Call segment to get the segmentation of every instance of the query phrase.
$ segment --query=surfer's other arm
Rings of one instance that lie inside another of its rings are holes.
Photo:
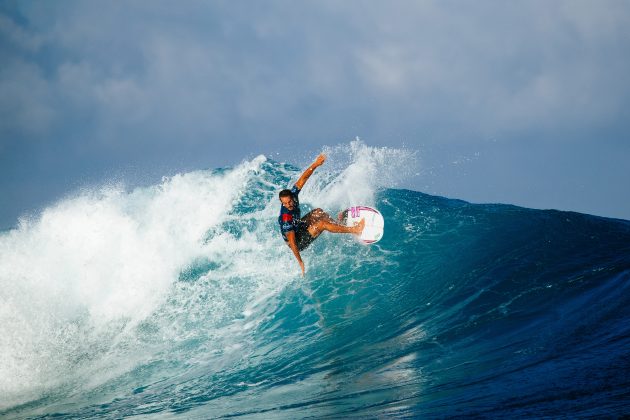
[[[296,183],[297,188],[301,190],[308,179],[312,174],[316,168],[320,166],[324,163],[326,159],[326,155],[322,153],[315,160],[304,172],[301,176]]]
[[[296,238],[295,232],[294,231],[290,231],[286,233],[287,241],[288,239],[288,244],[297,259],[302,271],[302,275],[304,276],[305,272],[305,267],[300,254],[297,243]]]

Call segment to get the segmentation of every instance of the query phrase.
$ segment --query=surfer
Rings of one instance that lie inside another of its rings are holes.
[[[279,198],[282,204],[278,220],[283,238],[293,252],[302,270],[302,276],[305,272],[305,267],[299,252],[307,248],[324,230],[334,233],[346,233],[361,234],[365,224],[364,219],[350,227],[339,224],[320,208],[316,208],[303,217],[301,215],[298,196],[304,185],[316,168],[322,165],[326,159],[325,154],[320,154],[316,159],[304,172],[292,188],[280,191]]]

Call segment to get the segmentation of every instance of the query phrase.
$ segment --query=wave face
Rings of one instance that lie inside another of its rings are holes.
[[[479,205],[393,188],[415,167],[413,155],[401,150],[374,149],[357,142],[328,149],[329,161],[315,173],[300,196],[304,211],[317,206],[333,213],[352,204],[374,205],[386,218],[385,236],[377,245],[365,246],[344,235],[323,234],[304,254],[308,276],[299,277],[299,267],[277,232],[278,191],[296,181],[300,169],[260,157],[228,169],[187,173],[164,179],[159,185],[127,191],[121,186],[111,186],[66,198],[0,236],[0,417],[118,418],[129,416],[200,418],[243,416],[250,418],[334,418],[495,416],[622,416],[630,413],[630,222],[559,211],[540,211],[504,205]]]

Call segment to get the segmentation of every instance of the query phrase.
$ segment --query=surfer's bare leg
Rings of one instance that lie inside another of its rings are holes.
[[[334,222],[330,217],[326,218],[321,218],[313,221],[312,223],[308,224],[308,230],[310,234],[314,237],[318,237],[323,231],[328,231],[332,233],[344,233],[361,234],[364,228],[365,222],[364,218],[353,226],[348,227]]]

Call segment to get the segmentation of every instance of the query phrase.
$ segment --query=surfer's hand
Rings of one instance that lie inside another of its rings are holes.
[[[315,166],[320,166],[324,163],[326,159],[326,155],[322,153],[316,158],[315,163],[314,161]]]
[[[305,267],[303,262],[301,261],[299,261],[299,262],[301,269],[303,278],[305,275]]]

